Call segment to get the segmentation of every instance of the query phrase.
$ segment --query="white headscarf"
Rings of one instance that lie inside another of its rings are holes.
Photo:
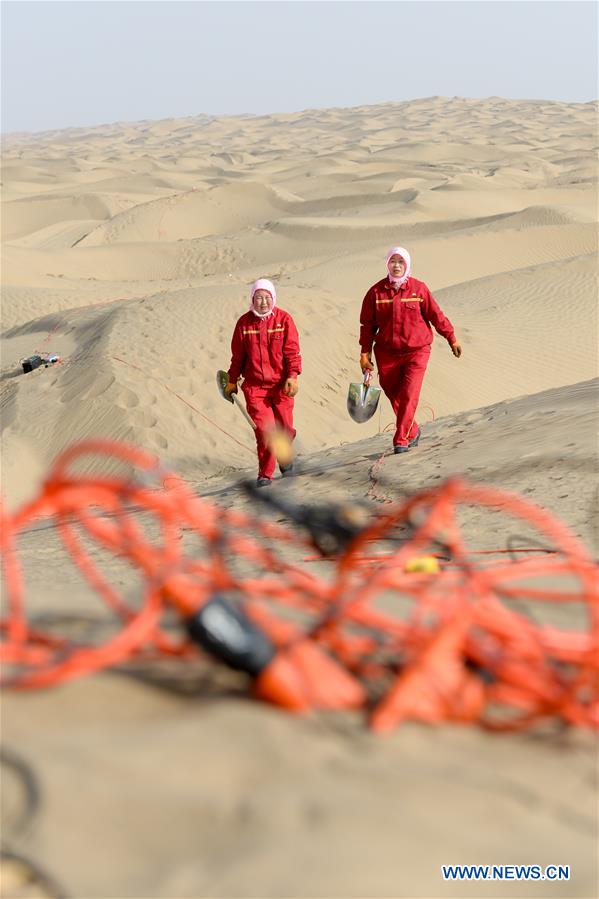
[[[404,284],[410,275],[411,267],[411,260],[409,252],[405,248],[399,247],[392,247],[388,252],[386,258],[388,277],[391,284],[396,288],[398,288]],[[398,279],[391,276],[389,269],[389,261],[393,255],[400,255],[406,264],[406,269],[404,275]]]
[[[270,280],[266,279],[258,279],[253,284],[251,288],[251,299],[250,308],[258,318],[265,318],[273,314],[273,311],[276,304],[276,291],[274,286]],[[266,291],[271,295],[273,302],[272,309],[265,313],[260,313],[256,311],[253,300],[255,292],[260,289]]]

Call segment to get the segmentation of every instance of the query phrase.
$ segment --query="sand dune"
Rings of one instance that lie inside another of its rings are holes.
[[[389,447],[392,412],[387,400],[369,423],[356,426],[345,411],[348,383],[358,379],[359,306],[368,287],[385,275],[385,253],[395,243],[409,247],[415,275],[427,282],[455,327],[465,353],[456,361],[442,340],[435,340],[418,414],[425,431],[417,453],[383,460],[376,489],[389,500],[458,472],[521,492],[562,517],[586,542],[595,543],[590,483],[595,468],[598,371],[596,105],[433,97],[411,102],[266,116],[198,117],[6,136],[3,173],[1,373],[3,492],[10,509],[32,496],[56,452],[88,435],[124,439],[155,452],[202,493],[235,508],[249,508],[236,482],[256,473],[252,432],[237,410],[221,401],[214,374],[228,365],[233,324],[248,307],[248,286],[259,275],[276,281],[280,306],[293,314],[300,332],[304,365],[296,407],[300,475],[287,489],[302,502],[331,502],[340,497],[372,498],[371,464]],[[471,730],[404,728],[387,742],[372,739],[353,718],[340,728],[320,719],[301,723],[245,700],[237,683],[227,694],[189,699],[139,683],[100,676],[54,692],[9,697],[4,707],[3,728],[40,771],[48,799],[30,846],[75,896],[402,896],[463,895],[438,879],[440,862],[568,862],[577,873],[559,895],[587,897],[597,892],[592,866],[591,747],[581,735],[565,734],[559,746],[537,736],[496,739]],[[31,595],[55,608],[86,609],[91,596],[66,569],[49,533],[39,532],[24,549]],[[57,353],[62,362],[23,375],[20,359],[35,352]],[[477,545],[508,538],[486,530],[475,517],[469,522]],[[544,896],[533,884],[517,895]]]
[[[160,452],[189,476],[234,467],[239,460],[239,446],[215,430],[216,423],[252,445],[234,411],[224,407],[214,387],[214,372],[228,365],[230,333],[239,310],[239,285],[219,288],[220,315],[209,330],[204,325],[216,315],[213,286],[154,292],[149,296],[65,313],[62,317],[14,328],[4,342],[4,358],[15,357],[12,343],[33,327],[36,334],[57,326],[78,348],[68,363],[51,374],[41,368],[24,380],[12,402],[20,404],[13,426],[18,446],[17,420],[29,421],[28,429],[46,465],[58,451],[76,438],[101,433],[126,439]],[[596,375],[595,256],[587,254],[512,270],[456,284],[436,292],[447,314],[461,322],[461,337],[467,355],[458,366],[441,340],[435,342],[433,359],[421,401],[439,415],[561,384],[567,372],[583,379]],[[345,396],[348,381],[355,377],[356,301],[341,307],[338,292],[346,283],[349,294],[356,272],[350,272],[340,281],[329,262],[310,273],[319,285],[317,304],[312,299],[317,290],[311,280],[284,289],[304,339],[303,397],[297,411],[300,444],[305,451],[379,432],[393,417],[385,405],[382,417],[358,429],[345,415]],[[58,404],[39,403],[49,391],[55,394]],[[6,451],[10,456],[11,434],[6,437]]]
[[[3,238],[7,241],[28,234],[33,230],[38,230],[42,227],[75,219],[109,219],[115,212],[100,198],[94,195],[62,197],[29,198],[21,201],[15,200],[3,205]]]
[[[112,218],[108,225],[99,226],[79,242],[79,246],[97,246],[103,244],[163,241],[168,242],[222,234],[230,234],[282,213],[290,204],[274,190],[258,183],[244,183],[202,190],[192,189],[161,200],[153,201]]]

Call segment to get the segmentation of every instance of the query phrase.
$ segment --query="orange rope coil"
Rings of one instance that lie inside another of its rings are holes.
[[[170,654],[187,658],[202,653],[250,673],[253,694],[297,713],[316,708],[363,709],[374,731],[389,731],[404,720],[475,723],[490,729],[520,729],[550,718],[574,726],[599,727],[599,606],[598,567],[581,542],[547,511],[512,493],[455,479],[381,510],[335,560],[328,578],[310,574],[302,560],[311,540],[275,523],[237,511],[226,511],[199,498],[179,476],[165,470],[151,453],[114,441],[90,440],[69,448],[56,460],[38,496],[12,515],[3,513],[1,545],[6,585],[6,612],[1,622],[4,683],[21,688],[48,686],[143,655]],[[27,608],[18,541],[34,533],[41,521],[55,529],[68,556],[104,603],[117,630],[100,643],[82,645],[38,626]],[[508,515],[535,532],[552,549],[481,562],[466,542],[458,519],[472,507],[479,513]],[[116,561],[131,566],[140,585],[137,599],[125,598],[105,569]],[[435,574],[407,572],[408,561],[431,552],[446,563]],[[126,466],[126,474],[94,475],[74,472],[91,457],[101,457],[113,470]],[[216,644],[224,631],[235,637],[236,629],[243,639],[223,654]],[[394,534],[393,550],[373,554],[371,547],[388,543]],[[254,652],[237,651],[244,640],[260,648]],[[172,614],[183,624],[179,634],[173,633]],[[561,626],[561,619],[575,620],[577,628]]]

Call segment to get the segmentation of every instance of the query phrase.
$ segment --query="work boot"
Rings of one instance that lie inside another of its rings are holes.
[[[260,488],[263,487],[270,486],[271,484],[271,479],[266,477],[258,477],[257,481],[256,482],[256,486]]]
[[[421,434],[421,429],[419,428],[417,433],[414,438],[410,441],[409,442],[408,447],[411,448],[417,446],[419,442]]]

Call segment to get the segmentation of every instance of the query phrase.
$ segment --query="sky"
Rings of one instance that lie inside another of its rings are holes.
[[[319,108],[357,106],[434,96],[489,97],[587,102],[597,98],[597,3],[550,0],[420,0],[416,2],[323,0],[220,0],[216,2],[159,0],[1,0],[2,47],[2,132],[34,131],[200,115],[265,114]]]

